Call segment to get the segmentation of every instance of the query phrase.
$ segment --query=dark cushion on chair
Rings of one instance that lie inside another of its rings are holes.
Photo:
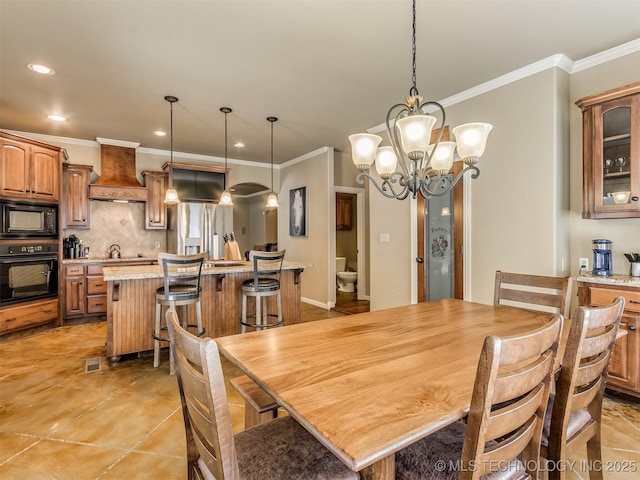
[[[569,421],[567,427],[567,438],[568,440],[591,420],[591,416],[585,408],[571,413],[569,417]],[[548,446],[549,441],[554,395],[550,395],[545,416],[541,441],[542,445]]]
[[[258,284],[256,287],[254,279],[247,280],[243,282],[242,287],[243,291],[256,292],[267,292],[276,291],[280,289],[280,284],[279,280],[272,278],[268,278],[258,277]]]
[[[240,475],[243,480],[294,479],[323,480],[359,480],[359,475],[347,467],[291,417],[287,416],[253,427],[234,436]],[[203,463],[199,461],[199,465],[206,477],[214,479]]]
[[[396,453],[396,480],[457,480],[459,472],[466,426],[461,422],[455,422]],[[525,471],[524,467],[518,459],[512,461],[499,470],[483,476],[482,480],[508,480],[520,478]]]

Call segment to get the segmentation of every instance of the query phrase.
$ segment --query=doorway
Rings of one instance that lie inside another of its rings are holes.
[[[334,195],[335,209],[333,258],[330,267],[332,279],[329,298],[334,309],[343,313],[357,313],[369,311],[369,305],[366,269],[365,232],[365,209],[364,189],[349,187],[340,187],[336,186]],[[350,276],[357,278],[351,291],[344,291],[352,288],[339,288],[337,273],[337,257],[344,257],[345,271],[356,272]]]

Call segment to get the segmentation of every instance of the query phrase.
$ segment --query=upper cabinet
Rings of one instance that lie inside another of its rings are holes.
[[[581,99],[576,102],[583,112],[583,218],[621,218],[640,217],[640,82]]]
[[[61,148],[48,145],[4,132],[0,132],[0,197],[4,197],[19,200],[31,200],[58,203],[60,195]]]
[[[62,214],[63,229],[69,228],[86,229],[90,228],[90,204],[88,195],[89,191],[90,176],[92,169],[92,165],[85,165],[63,164],[63,189]]]
[[[148,199],[145,205],[145,229],[167,229],[167,209],[164,203],[164,198],[168,183],[169,173],[160,171],[144,171],[143,176],[145,180],[145,185],[149,192]]]
[[[336,230],[341,231],[348,231],[352,229],[351,220],[351,204],[353,196],[354,195],[338,193],[336,195]]]

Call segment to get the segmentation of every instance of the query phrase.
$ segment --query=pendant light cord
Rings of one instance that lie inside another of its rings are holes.
[[[273,194],[273,130],[274,126],[273,124],[274,122],[272,120],[271,125],[271,190]]]
[[[413,0],[413,5],[412,28],[412,86],[409,93],[410,96],[418,96],[419,94],[417,89],[416,64],[416,0]]]
[[[170,157],[171,169],[172,171],[173,161],[173,102],[170,102]]]
[[[226,175],[227,163],[227,116],[228,114],[225,110],[224,115],[225,113],[225,173]]]

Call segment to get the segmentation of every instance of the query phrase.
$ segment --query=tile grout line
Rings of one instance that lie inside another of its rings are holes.
[[[149,452],[136,450],[136,447],[146,440],[151,435],[156,431],[173,415],[179,410],[181,410],[181,406],[177,407],[151,430],[141,439],[137,442],[130,448],[125,450],[121,456],[119,457],[96,478],[96,480],[100,480],[102,478],[127,456],[131,453],[138,453],[146,455],[162,456],[166,457],[181,458],[185,458],[181,456],[169,455],[160,455],[154,452]]]

